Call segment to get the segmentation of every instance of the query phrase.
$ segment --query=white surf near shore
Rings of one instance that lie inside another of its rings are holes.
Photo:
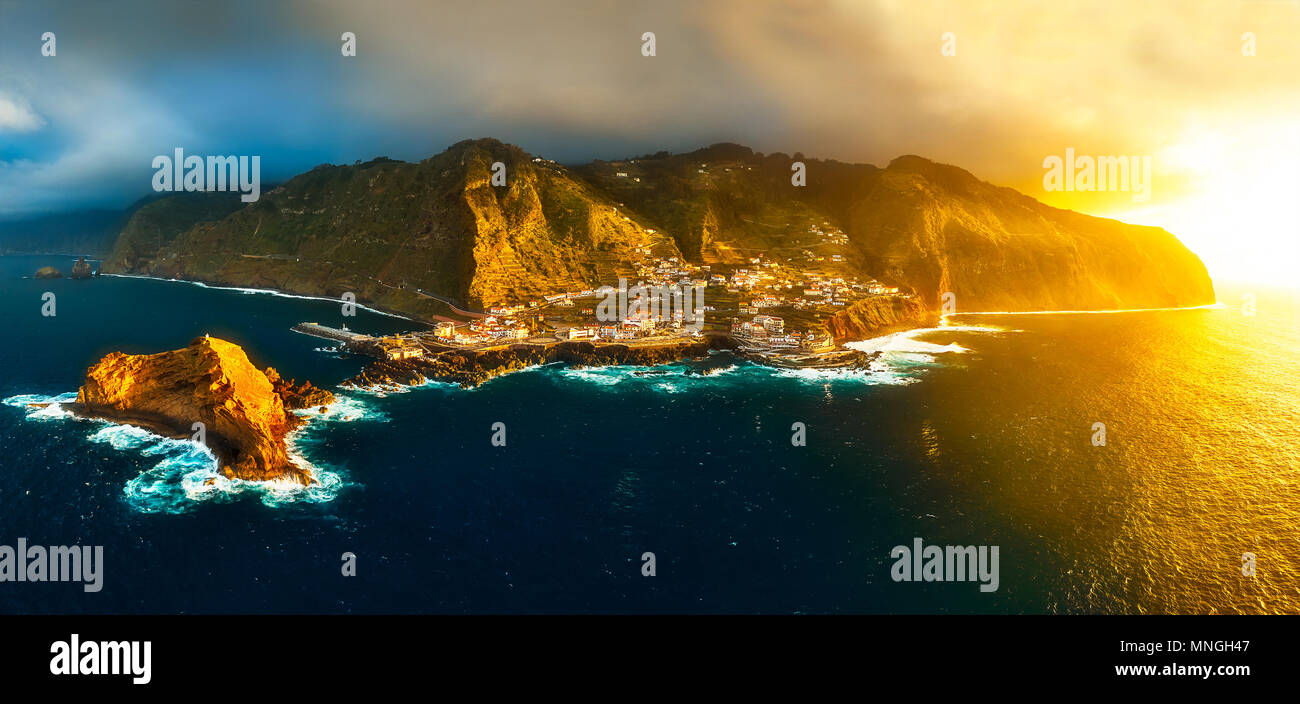
[[[845,343],[844,347],[866,353],[879,352],[886,353],[928,355],[948,353],[966,353],[968,349],[954,342],[947,345],[942,345],[915,339],[919,336],[939,332],[966,332],[977,333],[1000,332],[1012,332],[1005,328],[992,326],[942,325],[938,327],[914,329],[860,341]]]
[[[972,316],[1035,315],[1064,315],[1093,314],[1114,314],[1148,312],[1206,310],[1216,310],[1225,308],[1224,304],[1216,302],[1197,306],[1175,307],[1165,307],[1134,309],[1084,310],[1030,311],[978,311],[953,313],[952,317]]]
[[[168,438],[136,426],[82,418],[61,408],[60,404],[75,401],[77,393],[71,392],[52,396],[29,394],[12,396],[3,400],[5,405],[23,410],[30,421],[75,420],[89,423],[96,429],[86,438],[92,442],[107,444],[119,451],[132,451],[146,457],[159,457],[158,462],[126,482],[123,491],[125,502],[141,513],[183,513],[206,501],[228,501],[246,492],[256,495],[264,505],[272,508],[295,503],[320,503],[332,501],[347,484],[341,468],[323,467],[310,461],[305,452],[313,444],[312,429],[323,423],[368,420],[385,421],[387,417],[354,397],[338,394],[323,414],[314,409],[294,412],[316,420],[294,431],[285,439],[290,460],[312,472],[318,482],[307,488],[293,481],[252,481],[228,478],[218,472],[217,459],[205,445],[189,440]],[[49,404],[34,409],[33,404]]]
[[[339,304],[343,303],[342,299],[327,297],[292,294],[272,289],[268,289],[215,285],[201,282],[181,279],[156,277],[140,275],[116,274],[108,273],[100,275],[110,277],[139,279],[188,284],[208,289],[232,291],[248,294],[261,294],[294,299],[324,301]],[[359,308],[374,313],[410,322],[421,322],[412,318],[367,306],[359,302],[352,304]]]

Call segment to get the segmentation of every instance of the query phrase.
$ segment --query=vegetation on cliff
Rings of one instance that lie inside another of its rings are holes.
[[[917,294],[928,308],[937,309],[943,292],[954,293],[958,311],[1093,310],[1213,304],[1214,290],[1204,264],[1171,234],[1159,228],[1137,226],[1050,207],[1014,190],[986,183],[960,168],[909,155],[895,159],[886,168],[806,158],[800,154],[759,154],[739,145],[721,144],[684,155],[661,154],[622,162],[599,162],[576,170],[649,224],[670,231],[688,260],[742,266],[758,251],[779,259],[798,255],[790,236],[812,224],[836,226],[848,235],[851,249],[841,270],[854,275],[872,277]],[[804,162],[808,176],[805,187],[791,186],[791,163]]]
[[[320,166],[263,195],[262,199],[216,222],[200,223],[166,241],[126,235],[104,266],[105,272],[136,273],[270,288],[312,295],[337,296],[347,291],[376,306],[420,316],[446,312],[445,305],[427,293],[462,306],[489,306],[584,286],[629,271],[634,247],[661,245],[675,251],[670,239],[649,234],[560,166],[534,162],[524,151],[491,139],[462,142],[418,164],[383,159],[347,166]],[[504,163],[506,186],[491,186],[494,162]]]
[[[243,207],[229,194],[176,194],[141,207],[123,232],[102,271],[155,275],[330,296],[352,291],[361,302],[423,318],[449,311],[446,306],[488,307],[615,283],[619,275],[634,279],[638,252],[712,265],[745,266],[758,254],[783,261],[798,261],[811,225],[840,229],[849,237],[844,257],[814,266],[833,275],[873,278],[914,294],[932,311],[946,291],[956,295],[957,311],[1105,309],[1198,305],[1214,302],[1214,291],[1203,263],[1168,232],[1052,208],[1020,193],[984,182],[961,169],[912,156],[899,157],[885,167],[810,159],[800,154],[759,154],[739,145],[722,144],[682,155],[665,154],[567,168],[535,157],[494,139],[464,141],[418,164],[381,159],[351,165],[317,167],[264,194],[260,201]],[[790,185],[793,161],[806,164],[807,186]],[[505,165],[505,186],[491,184],[497,162]],[[844,315],[842,325],[873,312]]]
[[[137,204],[113,246],[109,256],[101,266],[101,271],[108,273],[148,273],[151,268],[165,266],[168,248],[178,236],[201,222],[219,220],[242,206],[237,194],[218,192],[181,192],[167,195]]]

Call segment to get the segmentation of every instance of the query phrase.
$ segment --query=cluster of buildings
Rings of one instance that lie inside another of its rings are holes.
[[[666,301],[662,288],[650,287],[644,307],[639,306],[634,310],[625,311],[620,321],[606,321],[569,328],[565,334],[569,340],[584,339],[604,341],[627,341],[659,334],[684,334],[688,331],[696,336],[703,325],[687,328],[687,315],[679,303],[690,299],[684,297],[676,301]],[[690,322],[702,323],[708,306],[697,306],[692,309],[693,318]],[[584,309],[584,313],[593,313],[592,309]]]
[[[629,341],[652,334],[655,329],[654,323],[648,319],[634,320],[629,319],[616,324],[588,325],[570,328],[567,334],[569,340],[616,341]]]
[[[320,338],[340,342],[344,349],[390,360],[410,359],[424,356],[425,350],[419,339],[418,334],[406,335],[374,336],[353,332],[345,326],[339,329],[312,322],[299,324],[292,327],[294,331]]]
[[[805,333],[795,330],[786,330],[783,318],[771,315],[757,315],[747,322],[735,317],[731,319],[731,334],[742,342],[752,346],[778,349],[811,348],[822,346],[828,342],[827,337],[811,332]]]
[[[597,295],[592,288],[578,291],[547,295],[539,299],[531,299],[525,304],[492,306],[487,312],[492,316],[507,318],[546,305],[553,305],[563,307],[573,306],[573,300]]]
[[[657,245],[641,244],[632,247],[631,270],[637,280],[635,285],[654,292],[715,286],[737,294],[737,312],[752,319],[731,318],[731,334],[751,345],[770,348],[816,348],[826,343],[823,333],[787,330],[783,318],[770,314],[779,307],[816,311],[846,306],[865,296],[900,296],[898,287],[886,285],[874,279],[861,280],[837,266],[828,266],[824,272],[808,271],[793,252],[785,261],[760,253],[746,257],[747,262],[739,268],[725,267],[719,272],[709,265],[693,264],[677,256],[654,256]],[[580,317],[558,315],[565,323],[557,327],[559,337],[571,340],[612,341],[624,342],[655,335],[683,334],[696,328],[687,325],[681,310],[662,302],[666,294],[653,294],[649,312],[622,310],[623,319],[609,320],[597,315],[597,321],[588,322],[596,311],[583,300]],[[562,309],[572,307],[578,299],[595,299],[607,293],[605,288],[558,293],[515,304],[492,306],[488,316],[468,324],[439,323],[434,334],[442,340],[462,345],[498,344],[528,338],[532,333],[527,325],[516,321],[516,316],[540,313],[542,308]],[[817,240],[802,251],[804,260],[844,263],[845,255],[832,251],[849,244],[848,235],[826,222],[808,227]],[[697,321],[714,308],[696,300],[694,313]],[[833,250],[823,256],[813,252],[824,246]],[[629,178],[626,170],[614,174],[619,178]],[[393,354],[408,354],[398,345]]]
[[[813,308],[826,305],[835,306],[844,306],[865,295],[874,296],[892,296],[899,295],[899,288],[885,285],[874,279],[864,282],[859,281],[856,277],[829,276],[820,274],[808,274],[806,282],[799,282],[802,287],[800,295],[790,303],[797,308]]]
[[[460,327],[451,322],[438,322],[433,333],[437,338],[463,345],[474,345],[497,342],[506,342],[525,339],[531,334],[529,328],[507,316],[490,315],[470,322],[468,326]]]
[[[735,287],[736,277],[745,275],[739,272],[732,279],[733,284],[727,290],[740,291],[752,291],[759,289],[752,297],[739,303],[739,313],[744,314],[758,314],[762,309],[787,305],[799,309],[815,309],[822,306],[843,307],[864,296],[900,296],[899,287],[887,286],[873,279],[867,282],[861,282],[854,277],[832,276],[816,273],[804,274],[801,280],[779,280],[770,282],[768,286],[747,285]]]
[[[376,338],[373,344],[382,357],[389,360],[399,360],[423,357],[425,352],[424,348],[414,336],[393,335]]]
[[[634,263],[634,269],[640,280],[636,285],[669,288],[674,286],[687,287],[707,286],[714,281],[710,273],[712,268],[707,265],[693,265],[675,256],[663,258],[653,256],[649,247],[638,248],[637,253],[643,257]],[[653,229],[647,231],[653,233]]]
[[[829,223],[824,223],[825,229],[821,226],[815,224],[810,226],[809,231],[816,236],[818,240],[817,244],[812,246],[827,245],[839,247],[849,245],[848,235],[834,227],[829,227]],[[800,253],[805,262],[822,262],[829,261],[835,263],[842,263],[846,261],[845,257],[838,253],[827,255],[817,253],[809,249],[803,249]]]
[[[809,231],[816,235],[822,243],[827,244],[844,246],[849,244],[848,235],[837,228],[832,227],[828,222],[823,222],[821,226],[814,224],[810,226]]]

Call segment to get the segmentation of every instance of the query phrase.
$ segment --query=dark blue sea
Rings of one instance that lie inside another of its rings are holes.
[[[359,371],[366,360],[337,354],[324,342],[289,330],[304,320],[378,333],[411,329],[408,321],[364,310],[344,319],[338,303],[148,279],[36,280],[31,273],[47,263],[69,271],[72,257],[0,257],[0,399],[0,544],[104,545],[103,590],[86,594],[78,583],[0,583],[0,613],[734,613],[1179,613],[1300,611],[1300,549],[1294,539],[1300,513],[1300,370],[1294,297],[1284,292],[1221,290],[1219,308],[1108,314],[958,316],[951,328],[891,339],[875,370],[850,373],[782,372],[722,356],[707,361],[723,372],[702,377],[699,364],[578,370],[558,364],[500,377],[472,391],[437,383],[399,393],[339,392],[339,403],[294,439],[293,450],[326,481],[308,492],[237,483],[206,487],[213,460],[198,446],[26,404],[72,398],[88,366],[108,352],[150,353],[179,348],[205,333],[239,343],[256,365],[329,388]],[[999,546],[999,589],[984,594],[975,582],[894,582],[890,549],[919,537],[927,544]],[[1257,576],[1241,575],[1244,552],[1258,556]],[[356,554],[356,577],[341,575],[342,554]],[[795,422],[806,424],[807,446],[790,443]],[[506,447],[490,444],[496,422],[506,424]],[[642,554],[655,553],[656,575],[642,576]],[[56,315],[40,314],[45,292],[55,294]],[[1092,444],[1096,422],[1106,424],[1107,445]]]

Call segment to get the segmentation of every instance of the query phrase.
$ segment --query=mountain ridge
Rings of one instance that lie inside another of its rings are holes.
[[[180,194],[151,202],[134,213],[104,264],[104,272],[156,275],[330,297],[350,291],[364,302],[422,319],[449,312],[442,298],[464,308],[519,304],[538,297],[634,279],[644,257],[686,262],[715,271],[742,270],[758,257],[778,259],[821,274],[878,280],[916,296],[932,314],[946,291],[954,294],[958,310],[1090,310],[1198,305],[1214,302],[1213,286],[1203,263],[1169,232],[1054,208],[1014,190],[985,182],[963,169],[913,155],[900,155],[883,168],[779,153],[763,154],[738,144],[720,143],[684,154],[658,154],[567,167],[532,155],[516,146],[488,138],[462,141],[417,163],[380,158],[351,165],[320,165],[266,192],[259,201],[224,213],[217,207],[182,209],[181,195],[216,201],[225,194]],[[808,235],[822,227],[842,232],[847,239],[834,247]],[[807,187],[790,185],[793,161],[806,163]],[[495,161],[506,165],[506,186],[491,185]]]

